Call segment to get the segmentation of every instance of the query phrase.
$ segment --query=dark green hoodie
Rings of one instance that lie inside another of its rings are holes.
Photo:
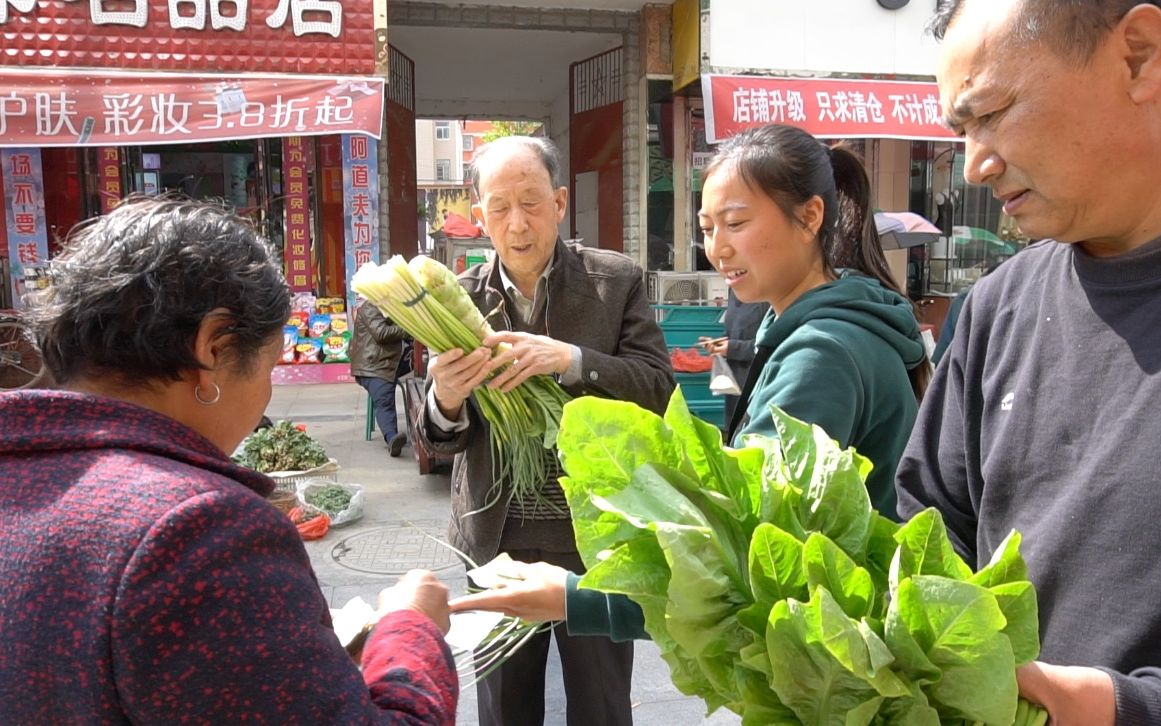
[[[871,278],[851,271],[842,271],[840,278],[805,293],[778,317],[770,311],[758,331],[756,344],[774,350],[762,369],[750,372],[758,376],[743,421],[733,439],[736,444],[747,433],[776,435],[769,406],[775,404],[796,418],[820,426],[843,446],[852,446],[875,465],[867,483],[873,506],[885,516],[896,519],[895,470],[916,419],[917,403],[907,372],[924,361],[925,349],[910,301]]]

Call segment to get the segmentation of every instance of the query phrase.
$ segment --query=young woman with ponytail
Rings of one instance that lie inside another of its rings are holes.
[[[757,352],[729,432],[729,440],[738,446],[748,433],[775,434],[770,405],[775,404],[797,418],[819,425],[844,446],[853,446],[875,465],[867,481],[872,504],[884,515],[896,519],[895,470],[917,415],[917,405],[931,373],[913,308],[890,277],[869,207],[869,181],[860,160],[844,147],[829,148],[798,128],[768,125],[736,136],[723,144],[705,172],[699,221],[705,234],[706,254],[742,302],[768,302],[771,306],[757,334]],[[578,588],[578,576],[554,565],[518,563],[519,581],[508,587],[465,596],[450,603],[452,612],[483,608],[533,620],[563,620],[571,635],[606,635],[618,640],[646,637],[640,608],[625,596]]]
[[[705,172],[699,221],[705,236],[706,255],[740,301],[769,301],[771,308],[758,332],[756,358],[742,395],[748,404],[740,406],[729,426],[729,440],[738,445],[748,433],[774,434],[771,403],[803,421],[817,424],[844,446],[853,446],[875,464],[867,483],[873,505],[884,515],[895,518],[894,473],[911,429],[931,370],[911,303],[892,280],[873,221],[868,178],[860,160],[844,146],[830,148],[796,127],[772,125],[747,131],[723,143]]]

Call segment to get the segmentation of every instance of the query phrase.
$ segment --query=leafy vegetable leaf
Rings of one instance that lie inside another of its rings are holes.
[[[915,516],[896,532],[895,539],[900,545],[896,558],[897,564],[891,564],[895,571],[892,575],[894,581],[918,575],[938,575],[957,580],[966,580],[973,574],[970,568],[955,551],[948,537],[942,518],[935,509],[928,508]]]
[[[770,686],[784,705],[790,708],[803,723],[821,726],[846,726],[846,714],[879,695],[872,686],[842,665],[821,642],[823,636],[820,625],[819,597],[814,597],[809,606],[795,600],[778,601],[772,609],[767,632],[767,643],[771,665]]]
[[[782,446],[784,461],[791,480],[802,492],[799,508],[799,517],[806,530],[823,533],[854,558],[862,559],[870,532],[870,517],[872,510],[865,480],[871,469],[870,462],[850,449],[844,450],[819,427],[806,424],[772,406],[772,413]]]
[[[938,669],[940,677],[923,689],[943,718],[962,718],[999,724],[1013,722],[1017,701],[1017,691],[1012,647],[1002,631],[1006,621],[994,595],[985,588],[940,576],[918,576],[900,581],[888,614],[886,643],[901,661],[899,643],[892,638],[906,630],[930,663]]]
[[[848,616],[859,618],[869,615],[877,594],[871,576],[826,536],[818,533],[812,533],[806,541],[803,552],[803,561],[809,587],[812,592],[818,587],[825,588]]]

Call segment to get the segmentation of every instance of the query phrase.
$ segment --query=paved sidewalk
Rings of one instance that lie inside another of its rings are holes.
[[[336,609],[357,595],[373,605],[381,588],[391,585],[402,572],[418,567],[434,570],[455,595],[465,591],[464,569],[450,552],[422,534],[427,532],[444,541],[449,510],[449,478],[446,473],[420,476],[410,444],[399,458],[390,458],[381,434],[376,430],[371,441],[365,441],[366,394],[355,384],[276,386],[266,414],[275,420],[287,418],[304,425],[341,465],[340,481],[364,485],[366,491],[365,514],[360,521],[330,531],[324,539],[305,544],[325,595]],[[681,695],[669,680],[668,669],[651,642],[637,642],[633,688],[635,725],[738,724],[741,719],[728,712],[721,711],[706,719],[702,700]],[[565,698],[556,655],[551,653],[547,678],[545,723],[550,726],[565,724]],[[457,724],[478,724],[474,688],[461,693]]]

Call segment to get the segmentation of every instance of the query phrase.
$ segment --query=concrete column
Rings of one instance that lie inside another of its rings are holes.
[[[692,262],[692,251],[691,202],[692,198],[688,165],[688,144],[687,104],[685,96],[675,95],[673,99],[673,135],[674,243],[674,272],[688,272],[694,269]]]
[[[647,248],[642,223],[642,197],[639,191],[642,168],[641,158],[644,132],[643,115],[641,111],[641,80],[643,76],[641,56],[641,24],[638,15],[630,19],[630,27],[623,35],[622,68],[622,103],[623,117],[622,121],[623,141],[622,155],[623,209],[623,252],[631,257],[642,258]]]
[[[380,263],[385,262],[391,255],[390,225],[389,162],[388,145],[390,141],[388,137],[387,109],[389,103],[385,100],[383,106],[382,135],[377,147],[379,183],[378,188],[379,205],[378,209],[379,217],[379,226],[378,230]]]

